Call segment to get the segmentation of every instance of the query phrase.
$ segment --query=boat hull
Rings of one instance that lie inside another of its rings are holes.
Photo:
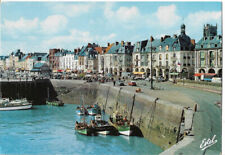
[[[105,135],[109,135],[110,133],[110,131],[98,131],[98,134]]]
[[[5,107],[0,107],[0,111],[4,111],[15,110],[24,110],[32,108],[32,105],[22,105],[20,106]]]
[[[94,137],[96,134],[96,133],[93,129],[89,128],[84,128],[86,129],[76,129],[77,132],[82,135],[91,136],[93,135]]]

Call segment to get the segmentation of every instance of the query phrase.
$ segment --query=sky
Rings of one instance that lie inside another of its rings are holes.
[[[48,52],[50,48],[62,48],[72,50],[87,44],[88,43],[96,43],[102,46],[107,46],[108,42],[112,43],[118,41],[130,41],[134,43],[138,41],[149,39],[151,35],[155,38],[159,38],[164,35],[180,34],[180,25],[184,23],[186,26],[186,34],[197,41],[199,41],[203,34],[203,25],[209,23],[218,26],[218,34],[221,34],[221,30],[222,2],[148,2],[143,2],[1,2],[1,26],[0,55],[7,55],[18,48],[25,53],[32,52]]]

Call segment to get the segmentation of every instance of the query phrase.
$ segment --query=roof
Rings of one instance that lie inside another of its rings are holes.
[[[106,48],[106,52],[104,53],[108,53],[108,52],[114,44],[113,42],[112,44],[109,44],[111,45]]]
[[[205,37],[201,38],[196,44],[196,49],[209,49],[213,48],[217,49],[222,48],[222,36],[220,35],[215,35],[217,36]]]
[[[103,54],[103,48],[101,47],[95,47],[95,49],[98,53],[99,54]]]
[[[133,46],[131,45],[127,46],[123,44],[123,45],[120,43],[115,43],[117,44],[113,44],[106,54],[131,54],[133,51]]]
[[[32,67],[35,68],[40,68],[46,63],[37,63]]]
[[[0,56],[0,60],[4,60],[10,56]]]

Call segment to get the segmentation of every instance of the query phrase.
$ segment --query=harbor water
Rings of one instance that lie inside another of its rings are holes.
[[[80,121],[82,118],[75,113],[76,105],[65,104],[65,106],[61,107],[52,106],[48,105],[36,106],[30,110],[8,111],[0,111],[0,154],[75,154],[79,155],[88,154],[94,154],[99,155],[104,154],[138,154],[136,155],[143,154],[153,155],[158,154],[163,151],[161,148],[155,145],[143,138],[134,136],[130,137],[122,136],[89,136],[79,135],[74,129],[75,121]],[[84,119],[92,119],[88,117]]]

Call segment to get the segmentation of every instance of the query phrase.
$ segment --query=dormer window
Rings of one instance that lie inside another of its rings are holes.
[[[201,45],[201,48],[203,48],[203,45]]]
[[[217,44],[215,44],[215,47],[217,47]]]
[[[169,49],[169,45],[166,45],[166,51],[170,50]]]

